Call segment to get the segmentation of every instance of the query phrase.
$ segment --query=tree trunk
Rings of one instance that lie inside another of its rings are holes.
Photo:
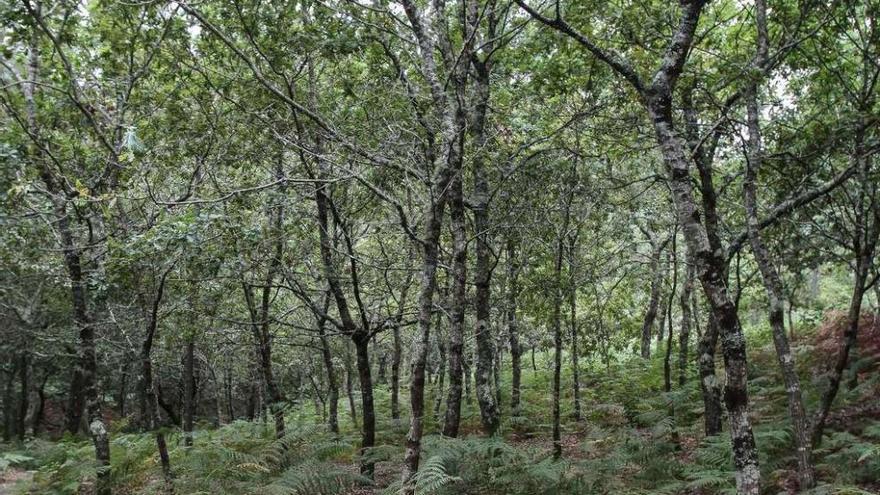
[[[400,372],[402,353],[402,345],[400,331],[400,321],[398,320],[394,325],[392,329],[393,335],[393,348],[391,368],[391,415],[394,426],[399,426],[400,422],[399,394],[400,382]]]
[[[509,286],[507,292],[507,324],[511,358],[512,381],[511,386],[511,415],[515,417],[520,415],[521,375],[521,357],[522,351],[519,341],[517,322],[517,299],[519,291],[518,280],[520,268],[517,260],[516,245],[515,241],[510,236],[506,242],[507,259],[507,281]]]
[[[673,308],[677,286],[678,273],[676,244],[677,230],[673,233],[672,244],[672,248],[670,254],[670,265],[672,273],[672,283],[669,295],[667,299],[667,306],[666,311],[667,315],[668,331],[666,334],[666,348],[664,358],[664,390],[667,394],[672,391],[671,364],[671,359],[673,344]]]
[[[745,342],[735,306],[729,295],[724,277],[726,271],[722,253],[713,252],[708,241],[706,228],[700,222],[700,213],[694,200],[690,174],[690,162],[686,155],[682,141],[674,129],[671,105],[671,88],[647,97],[646,105],[669,172],[669,183],[680,223],[688,248],[689,258],[695,261],[697,272],[707,298],[712,308],[722,339],[722,346],[727,374],[727,383],[724,389],[724,396],[729,416],[737,484],[739,493],[750,495],[760,493],[760,473],[756,446],[748,413],[749,403],[747,384],[747,364]]]
[[[562,279],[562,268],[565,249],[565,240],[568,234],[573,189],[571,189],[566,199],[563,220],[557,234],[553,278],[552,282],[553,288],[553,305],[551,325],[553,329],[554,347],[554,360],[552,389],[553,453],[554,459],[560,459],[562,455],[561,430],[561,375],[563,344],[562,323],[563,286]]]
[[[685,134],[699,174],[700,196],[703,209],[705,230],[710,249],[719,259],[714,262],[722,267],[721,279],[726,283],[729,268],[727,260],[722,258],[725,251],[718,233],[719,217],[717,210],[717,196],[714,185],[712,163],[721,134],[719,130],[714,131],[709,140],[701,139],[699,122],[692,101],[693,88],[688,86],[683,93],[685,125]],[[699,351],[700,384],[704,405],[704,428],[707,436],[718,435],[722,429],[721,391],[717,380],[715,365],[718,334],[718,326],[710,301],[706,329],[698,345]],[[691,258],[691,263],[697,262]]]
[[[339,434],[338,417],[338,400],[339,390],[338,381],[333,363],[329,340],[326,334],[326,318],[319,317],[317,326],[319,338],[321,342],[322,356],[328,386],[327,401],[329,405],[328,427],[330,431],[335,434]],[[325,313],[329,303],[329,297],[326,297],[324,305]]]
[[[183,422],[184,444],[187,448],[193,446],[193,429],[194,411],[195,405],[194,400],[195,396],[194,365],[194,342],[191,336],[185,344],[184,365],[184,373]]]
[[[27,407],[25,411],[23,419],[24,425],[24,439],[32,439],[36,434],[39,423],[40,408],[42,407],[42,403],[40,399],[45,380],[37,384],[35,373],[31,373],[27,390]],[[30,364],[33,368],[33,363]]]
[[[692,293],[694,282],[694,265],[688,259],[686,271],[686,277],[680,297],[681,323],[679,338],[679,353],[678,366],[679,370],[678,383],[680,387],[684,386],[687,380],[688,375],[689,361],[688,355],[689,351],[690,327],[692,319],[691,306]]]
[[[490,436],[495,435],[499,426],[499,413],[493,392],[491,379],[493,363],[493,338],[490,322],[490,301],[492,261],[488,233],[489,227],[488,210],[489,192],[488,183],[482,170],[481,159],[474,160],[475,175],[474,198],[476,202],[473,208],[476,243],[476,260],[474,277],[475,289],[475,299],[474,303],[476,316],[475,336],[476,352],[475,375],[475,386],[480,410],[482,427],[485,434]],[[480,132],[480,139],[475,139],[475,146],[481,146],[485,143],[485,139]],[[485,108],[480,114],[485,114]]]
[[[793,427],[800,489],[811,489],[815,484],[815,476],[812,463],[808,421],[802,399],[800,383],[784,325],[785,300],[782,280],[761,237],[758,216],[757,187],[757,174],[763,162],[763,154],[757,81],[748,85],[745,95],[747,110],[748,136],[745,178],[743,184],[744,201],[747,221],[747,231],[753,254],[759,269],[769,302],[769,319],[778,361],[786,388],[789,413]],[[756,67],[762,66],[767,59],[769,36],[767,31],[766,4],[764,0],[756,0],[757,53],[753,63]]]
[[[410,399],[411,413],[409,430],[407,435],[402,476],[405,495],[412,495],[414,491],[413,480],[419,466],[423,431],[425,365],[426,366],[431,325],[431,318],[433,307],[433,298],[436,287],[436,274],[438,259],[439,242],[442,225],[442,218],[447,200],[445,189],[449,186],[453,176],[459,172],[446,165],[437,185],[441,195],[429,209],[425,226],[425,234],[422,240],[423,256],[421,279],[421,288],[418,305],[418,329],[412,351],[410,378]]]
[[[672,283],[668,300],[667,315],[668,331],[667,335],[666,348],[664,359],[664,390],[668,395],[672,390],[671,367],[671,357],[673,346],[673,308],[678,280],[678,265],[676,243],[678,232],[677,226],[672,235],[671,257]],[[670,400],[668,412],[672,422],[671,441],[677,445],[679,442],[679,435],[677,430],[675,418],[676,414],[674,401]],[[684,325],[684,313],[681,317]]]
[[[346,384],[345,382],[347,396],[349,404],[350,414],[353,426],[355,429],[359,428],[357,416],[357,412],[356,401],[353,390],[353,381],[352,377],[353,373],[352,367],[350,350],[348,344],[346,344],[345,362],[346,380]]]
[[[82,389],[89,426],[89,432],[93,441],[98,468],[96,486],[98,495],[107,495],[111,493],[109,474],[110,460],[109,434],[103,418],[97,384],[97,364],[94,326],[88,314],[86,282],[81,271],[79,254],[69,237],[70,229],[62,229],[67,231],[67,239],[63,242],[65,246],[65,255],[72,284],[74,315],[74,321],[79,328],[79,366],[82,379]]]
[[[39,164],[40,177],[51,194],[54,215],[57,220],[54,224],[59,239],[65,267],[70,284],[74,325],[78,331],[77,365],[73,368],[67,424],[69,430],[78,431],[84,404],[89,423],[89,432],[94,445],[97,468],[96,495],[109,495],[111,491],[109,484],[110,451],[108,434],[101,410],[100,397],[97,386],[97,360],[95,346],[95,329],[89,313],[89,293],[87,277],[83,270],[82,257],[83,252],[76,242],[67,207],[67,194],[38,146],[31,147],[32,154]],[[37,106],[35,98],[39,78],[39,34],[36,26],[31,34],[28,52],[27,81],[22,87],[27,111],[27,123],[28,131],[35,140],[41,135],[37,114]],[[40,5],[38,1],[33,7],[28,4],[28,9],[35,18],[40,18]]]
[[[658,351],[665,335],[665,328],[668,309],[668,303],[667,294],[663,291],[662,282],[660,289],[661,293],[659,301],[659,319],[657,327],[658,331],[656,335]]]
[[[19,375],[20,383],[18,404],[19,408],[17,419],[17,431],[20,439],[24,439],[27,435],[27,424],[26,417],[29,409],[30,391],[30,360],[26,349],[19,352]]]
[[[264,286],[261,291],[261,306],[257,309],[252,287],[243,280],[242,284],[246,301],[251,317],[251,330],[255,342],[260,373],[261,382],[265,384],[270,402],[269,406],[273,415],[276,438],[282,438],[285,433],[284,410],[283,412],[284,397],[275,380],[272,362],[271,336],[269,332],[269,309],[271,297],[271,287],[274,282],[274,275],[277,268],[277,260],[280,260],[280,252],[276,252],[276,257],[268,271]],[[262,401],[257,400],[253,412],[255,416],[261,412]],[[259,389],[254,389],[259,393]]]
[[[3,404],[4,406],[4,421],[3,442],[9,442],[15,434],[15,410],[14,387],[15,377],[17,373],[17,367],[18,363],[12,359],[10,370],[6,371],[7,377],[4,386]]]
[[[504,334],[500,332],[493,337],[494,350],[493,373],[492,371],[496,408],[500,418],[503,414],[502,407],[502,388],[501,384],[503,364]],[[499,320],[499,329],[504,327],[505,323]],[[500,315],[502,321],[505,317],[504,314]]]
[[[569,260],[569,273],[568,300],[570,310],[569,321],[571,340],[571,348],[574,410],[574,417],[576,421],[581,421],[582,417],[580,395],[578,336],[578,330],[576,310],[577,289],[576,285],[575,268],[575,252],[577,235],[569,235],[569,244],[568,248]]]
[[[437,374],[437,384],[435,392],[434,417],[439,422],[440,416],[440,412],[443,400],[445,382],[447,354],[446,346],[444,342],[444,336],[440,330],[440,317],[438,313],[436,325],[437,329],[436,336],[437,345],[439,357],[439,368]]]
[[[448,357],[449,363],[449,387],[446,402],[446,411],[442,435],[449,437],[457,437],[460,423],[463,377],[464,329],[466,286],[467,243],[465,228],[464,208],[461,179],[457,177],[452,183],[450,191],[450,214],[453,246],[452,288],[450,314],[449,347]]]
[[[847,317],[847,324],[841,345],[835,360],[835,364],[829,374],[829,383],[820,400],[820,404],[814,418],[811,442],[812,448],[817,448],[821,443],[826,421],[832,405],[839,389],[843,374],[848,364],[850,352],[856,345],[861,314],[861,307],[863,302],[868,271],[873,249],[864,249],[857,262],[855,277],[850,305]]]
[[[128,379],[130,371],[129,368],[129,361],[126,355],[126,361],[123,368],[122,374],[120,378],[120,385],[116,401],[117,405],[117,412],[120,418],[125,417],[126,413],[126,402],[128,391]]]
[[[470,58],[468,45],[474,40],[470,37],[465,43],[465,57],[449,71],[449,80],[437,73],[435,54],[438,49],[447,61],[453,58],[448,32],[441,29],[426,29],[425,23],[427,19],[412,0],[403,0],[402,5],[418,43],[422,71],[430,87],[435,120],[438,124],[435,130],[431,124],[427,129],[430,135],[425,156],[426,169],[432,176],[430,182],[431,202],[424,211],[424,235],[419,243],[423,250],[423,261],[418,321],[419,329],[414,342],[410,379],[411,422],[407,436],[402,475],[403,495],[415,495],[415,476],[419,467],[423,429],[425,369],[430,339],[431,317],[436,282],[439,242],[442,226],[442,219],[448,197],[447,189],[456,177],[461,181],[461,175],[466,116],[461,104],[465,98],[466,72]],[[439,26],[445,13],[443,8],[431,9],[431,26]],[[444,80],[451,82],[451,92],[445,87]],[[432,151],[436,137],[438,156]]]
[[[462,357],[462,362],[464,393],[464,401],[468,404],[472,404],[472,364],[473,362],[471,350],[465,347]]]
[[[163,297],[166,279],[172,268],[168,268],[162,275],[147,315],[147,328],[141,349],[142,383],[143,393],[147,396],[150,423],[149,427],[154,433],[160,458],[166,493],[173,493],[173,480],[167,446],[164,433],[160,427],[159,401],[158,384],[154,381],[151,354],[158,327],[158,312]]]
[[[560,415],[561,417],[561,405],[560,401],[561,389],[560,385],[563,344],[561,323],[562,289],[561,279],[563,248],[562,234],[560,234],[555,255],[554,276],[553,282],[554,288],[552,323],[554,343],[554,361],[552,391],[552,421],[553,457],[557,460],[561,458],[562,452]],[[563,227],[563,233],[567,226]]]
[[[369,359],[369,334],[362,331],[357,333],[352,337],[355,344],[359,382],[361,390],[363,423],[362,431],[361,456],[366,449],[372,448],[375,443],[375,412],[373,398],[373,389],[371,371]],[[374,475],[374,463],[361,463],[361,474],[370,477]]]
[[[654,321],[657,315],[663,279],[663,270],[660,262],[662,253],[663,245],[655,242],[653,238],[649,238],[652,245],[650,268],[652,275],[650,290],[649,302],[643,322],[641,336],[641,357],[645,359],[650,358],[651,346],[651,334]],[[659,334],[663,334],[663,327],[662,322],[659,328]]]
[[[706,436],[712,436],[720,434],[722,429],[721,393],[716,375],[714,350],[717,346],[718,330],[714,315],[710,312],[707,318],[706,329],[698,344],[699,358],[700,386],[704,405],[704,429]]]
[[[44,376],[43,380],[40,385],[36,390],[37,407],[32,426],[33,435],[35,436],[39,434],[45,417],[45,387],[51,374],[47,372]]]
[[[79,432],[82,423],[83,413],[85,406],[84,398],[82,369],[80,365],[75,365],[70,381],[68,392],[68,396],[67,407],[65,417],[65,430],[71,434],[75,434]]]

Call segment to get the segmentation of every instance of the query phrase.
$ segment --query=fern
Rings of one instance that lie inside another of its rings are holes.
[[[414,480],[417,494],[422,494],[426,495],[439,493],[440,489],[456,482],[461,481],[461,478],[448,474],[445,463],[446,461],[443,457],[437,456],[433,456],[428,459],[420,468],[416,474]]]
[[[261,488],[257,493],[269,493],[283,495],[333,495],[346,492],[357,484],[372,484],[371,480],[362,476],[353,473],[334,464],[323,462],[307,461],[285,471],[279,480]]]

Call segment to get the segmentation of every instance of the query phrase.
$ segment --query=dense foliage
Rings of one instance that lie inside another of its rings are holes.
[[[0,357],[0,407],[4,419],[0,477],[29,493],[741,493],[874,493],[880,471],[880,292],[877,245],[880,234],[880,173],[873,164],[880,147],[880,3],[873,1],[651,1],[435,0],[143,1],[0,0]]]

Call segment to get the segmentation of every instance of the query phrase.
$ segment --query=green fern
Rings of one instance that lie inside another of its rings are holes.
[[[419,469],[415,476],[415,481],[416,493],[426,495],[439,493],[441,489],[449,485],[462,480],[460,477],[450,475],[447,471],[444,458],[439,456],[433,456],[428,459]]]
[[[331,463],[313,461],[309,460],[290,468],[284,472],[278,480],[260,488],[256,493],[287,495],[334,495],[347,492],[354,486],[358,484],[372,484],[371,480]]]

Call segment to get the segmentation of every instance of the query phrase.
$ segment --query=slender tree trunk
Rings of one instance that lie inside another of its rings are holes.
[[[509,286],[507,293],[507,326],[510,346],[512,379],[511,386],[511,415],[515,417],[520,415],[521,375],[521,358],[522,350],[520,345],[517,324],[517,299],[519,291],[518,278],[520,269],[518,263],[515,241],[509,236],[506,244],[507,258],[507,281]]]
[[[800,382],[784,325],[785,298],[782,280],[761,237],[758,216],[757,189],[757,175],[763,161],[763,154],[757,81],[748,85],[745,95],[747,110],[748,133],[746,170],[743,188],[749,241],[769,300],[769,319],[778,361],[786,388],[790,418],[792,422],[798,463],[798,476],[800,489],[809,489],[815,485],[815,477],[812,464],[808,422],[801,395]],[[757,33],[757,53],[753,63],[758,68],[767,60],[769,36],[767,30],[766,5],[765,0],[755,0]]]
[[[445,338],[440,330],[440,319],[438,314],[436,325],[437,329],[436,338],[439,357],[439,368],[437,374],[437,384],[435,393],[434,416],[439,423],[440,416],[440,412],[443,401],[446,371],[447,351],[444,339]]]
[[[375,445],[375,423],[376,425],[371,371],[369,359],[369,334],[363,331],[359,331],[353,335],[356,353],[359,383],[361,389],[363,424],[362,430],[361,453]],[[361,474],[372,477],[374,472],[374,463],[361,463]]]
[[[111,492],[109,476],[110,457],[109,434],[103,418],[97,384],[97,362],[95,346],[95,330],[88,314],[86,282],[81,271],[79,254],[73,246],[72,238],[64,240],[66,258],[71,279],[74,303],[74,320],[79,328],[79,365],[82,378],[82,388],[89,425],[89,432],[94,444],[98,470],[96,486],[98,495],[109,495]]]
[[[565,246],[565,239],[568,234],[573,189],[569,191],[565,206],[563,220],[557,234],[553,278],[553,305],[551,325],[553,329],[554,349],[554,359],[552,393],[553,449],[553,458],[559,460],[562,455],[561,430],[561,373],[563,346],[562,323],[563,286],[562,279],[562,269]]]
[[[449,387],[446,402],[446,410],[444,424],[442,432],[444,436],[457,437],[460,423],[463,377],[464,328],[466,285],[467,243],[465,228],[464,209],[461,178],[457,177],[451,185],[450,196],[450,214],[453,245],[452,289],[450,315],[449,348]]]
[[[476,247],[474,276],[476,324],[475,328],[476,360],[475,382],[483,431],[490,436],[495,435],[499,426],[499,405],[492,391],[492,371],[494,364],[494,338],[490,323],[491,278],[493,269],[492,250],[490,244],[490,194],[488,178],[485,170],[486,150],[488,141],[485,128],[490,96],[490,80],[493,64],[491,58],[495,41],[494,31],[495,27],[494,2],[487,3],[485,12],[479,12],[478,2],[471,1],[464,4],[467,23],[481,47],[487,50],[488,55],[484,58],[478,55],[469,58],[473,71],[473,100],[471,104],[470,133],[473,138],[474,152],[472,164],[474,182],[473,195],[473,209]],[[480,28],[480,16],[486,14],[486,40],[482,39],[482,32]]]
[[[447,61],[453,58],[448,31],[432,28],[445,22],[445,10],[441,4],[435,4],[436,8],[430,11],[431,17],[424,15],[412,0],[403,0],[402,5],[418,43],[422,71],[430,87],[436,127],[429,123],[427,129],[430,135],[425,156],[428,170],[437,170],[430,179],[431,202],[424,212],[425,233],[420,242],[423,252],[423,261],[418,321],[419,327],[413,348],[410,379],[411,423],[407,437],[402,474],[403,495],[415,495],[415,475],[419,468],[423,430],[425,369],[430,339],[431,320],[442,219],[448,197],[447,189],[456,176],[461,175],[466,118],[462,103],[465,99],[465,82],[473,37],[466,36],[462,61],[451,68],[447,79],[438,73],[435,55],[438,49]],[[439,137],[436,148],[440,151],[436,157],[432,150],[435,137]],[[432,23],[426,30],[425,21]],[[470,9],[464,8],[468,18]],[[447,90],[444,80],[450,83]]]
[[[668,309],[668,303],[667,294],[663,291],[662,283],[661,285],[661,293],[659,301],[659,307],[658,311],[659,313],[658,330],[656,339],[659,353],[660,346],[663,341],[665,334],[665,328]]]
[[[666,334],[666,348],[664,358],[664,391],[668,393],[672,391],[671,364],[671,358],[673,346],[673,308],[675,297],[675,293],[677,290],[677,278],[678,273],[676,243],[677,229],[673,235],[672,244],[672,249],[670,255],[670,263],[672,274],[672,283],[669,295],[667,299],[667,306],[666,311],[667,315],[668,331]]]
[[[27,437],[27,432],[28,428],[26,419],[29,407],[30,393],[30,360],[27,350],[23,350],[19,352],[19,375],[20,383],[18,404],[19,408],[17,420],[18,422],[16,429],[21,440]]]
[[[875,182],[871,176],[873,161],[873,156],[868,147],[866,131],[869,125],[864,119],[874,104],[874,96],[864,96],[868,101],[860,100],[856,109],[863,116],[853,136],[854,142],[852,153],[852,160],[858,169],[858,194],[852,194],[854,204],[849,216],[852,220],[853,228],[850,241],[853,250],[855,268],[853,289],[847,319],[847,324],[834,366],[830,373],[828,386],[821,396],[819,408],[815,415],[811,440],[814,448],[820,445],[827,417],[838,392],[842,376],[848,365],[851,350],[856,346],[863,302],[865,293],[868,289],[869,277],[875,262],[875,256],[880,230],[880,200]],[[862,95],[874,95],[868,88],[876,82],[876,72],[872,69],[866,72],[875,76],[863,78],[861,91]],[[874,63],[865,50],[862,63],[867,67]],[[880,281],[874,280],[875,285]]]
[[[654,321],[657,315],[662,287],[663,277],[663,270],[660,262],[662,253],[663,245],[655,242],[653,238],[649,238],[652,245],[650,268],[652,275],[650,290],[649,302],[643,322],[641,336],[641,357],[645,359],[650,358],[651,340],[651,334]],[[663,331],[662,321],[659,328],[659,334],[662,335]]]
[[[395,426],[399,426],[400,422],[399,392],[400,384],[400,371],[402,356],[402,345],[400,331],[400,321],[397,321],[392,329],[393,337],[393,348],[391,370],[391,412],[392,420]]]
[[[688,259],[686,271],[686,277],[680,297],[681,323],[679,338],[679,351],[678,366],[679,370],[678,383],[680,387],[683,387],[687,381],[689,364],[689,351],[690,329],[692,318],[691,307],[691,303],[694,280],[694,264]]]
[[[706,436],[712,436],[720,434],[722,429],[721,393],[716,375],[714,350],[717,346],[718,331],[714,316],[710,311],[707,317],[706,329],[698,344],[699,359],[700,384],[704,405],[704,429]]]
[[[337,307],[343,332],[349,336],[355,347],[357,370],[361,392],[363,416],[362,439],[360,449],[361,461],[360,470],[362,474],[372,478],[374,471],[374,463],[363,461],[366,450],[374,446],[375,436],[375,414],[373,398],[372,370],[370,365],[369,348],[371,333],[365,307],[360,296],[359,274],[357,267],[357,257],[348,231],[348,227],[342,220],[330,196],[331,192],[326,181],[326,165],[323,160],[318,160],[317,165],[320,180],[315,182],[314,196],[317,208],[321,258],[330,293]],[[340,282],[340,277],[333,258],[333,247],[331,243],[329,225],[329,216],[332,212],[334,220],[334,226],[340,229],[344,238],[349,267],[350,283],[360,317],[360,325],[355,322],[344,291]],[[351,372],[348,368],[347,383],[353,415],[354,405],[350,390]],[[316,149],[321,150],[323,146],[320,138],[316,137]],[[310,66],[310,82],[315,80]],[[350,367],[348,358],[346,365]]]
[[[569,258],[569,272],[568,301],[570,310],[569,323],[572,346],[571,348],[574,410],[574,417],[576,421],[581,421],[582,417],[580,394],[578,336],[578,330],[576,310],[577,289],[576,285],[575,266],[575,252],[577,235],[569,235],[569,242],[568,250]]]
[[[318,327],[318,333],[321,344],[323,362],[327,379],[327,388],[328,386],[327,401],[329,405],[328,427],[330,431],[335,434],[339,434],[338,415],[338,400],[339,390],[338,381],[333,363],[329,340],[326,334],[326,319],[319,316]],[[329,302],[329,298],[325,298],[324,307],[326,311]]]
[[[725,280],[725,264],[720,253],[713,252],[710,246],[705,226],[700,223],[700,213],[694,200],[690,174],[690,162],[685,152],[683,143],[673,126],[670,89],[647,97],[646,103],[664,159],[669,170],[669,182],[680,223],[688,248],[689,258],[695,260],[698,275],[715,317],[722,340],[722,346],[727,374],[727,383],[723,391],[729,417],[738,492],[747,495],[758,494],[760,490],[760,474],[757,451],[748,411],[749,403],[747,384],[747,365],[745,341],[733,300],[729,296]]]
[[[78,431],[84,402],[89,424],[89,432],[94,444],[97,467],[96,495],[108,495],[112,492],[109,483],[110,450],[109,437],[102,413],[97,383],[97,360],[95,346],[95,329],[89,313],[89,295],[87,279],[82,262],[82,249],[76,243],[68,212],[63,183],[59,182],[40,149],[34,144],[31,153],[39,165],[41,179],[52,196],[53,212],[56,219],[55,228],[59,238],[65,266],[70,283],[74,324],[78,331],[77,364],[72,372],[70,400],[67,422],[68,430]],[[27,112],[27,125],[30,135],[39,140],[41,131],[37,117],[37,107],[35,97],[39,79],[39,34],[35,26],[30,38],[27,67],[27,82],[22,86]],[[41,17],[41,4],[37,2],[27,8],[36,19]]]
[[[377,362],[377,378],[376,382],[383,385],[388,385],[387,372],[387,351],[384,349],[380,349],[374,337],[374,355]]]
[[[491,379],[493,363],[493,338],[490,322],[490,300],[492,263],[488,232],[489,228],[488,210],[489,192],[488,183],[480,165],[481,159],[475,161],[475,188],[474,195],[476,203],[473,209],[476,234],[476,260],[474,277],[475,287],[475,299],[474,304],[476,316],[475,336],[476,352],[475,375],[475,385],[484,433],[490,436],[495,435],[499,426],[499,412],[492,389]],[[480,132],[481,139],[475,140],[475,145],[480,146],[485,143],[485,139]]]
[[[668,395],[672,390],[671,365],[671,357],[673,346],[674,325],[673,324],[673,309],[678,281],[678,259],[676,245],[676,241],[678,234],[678,229],[676,228],[673,233],[672,239],[671,256],[670,264],[672,272],[672,283],[668,301],[667,313],[668,317],[667,321],[668,327],[666,346],[666,350],[664,358],[664,390]],[[668,410],[672,423],[671,439],[673,443],[679,444],[679,436],[676,423],[676,413],[674,401],[670,401]],[[682,323],[684,326],[684,319],[685,315],[683,313],[682,318]]]
[[[407,435],[402,476],[405,495],[413,495],[415,490],[413,479],[419,467],[423,430],[425,368],[427,360],[434,292],[436,288],[436,274],[438,259],[439,242],[441,231],[443,214],[448,197],[444,190],[450,185],[453,175],[459,172],[446,165],[438,184],[441,195],[429,209],[425,227],[425,234],[422,240],[423,256],[421,279],[421,288],[418,305],[418,331],[415,337],[411,360],[410,383],[410,399],[411,413],[409,430]]]
[[[502,386],[501,382],[502,378],[503,360],[503,334],[501,335],[497,335],[495,341],[495,357],[493,367],[493,377],[495,397],[499,418],[503,413],[502,406]],[[503,322],[500,322],[499,328],[503,328]]]
[[[194,353],[195,349],[194,339],[190,337],[185,344],[184,365],[184,376],[183,421],[184,443],[187,448],[193,446],[193,427],[195,403]]]
[[[413,277],[412,272],[408,272],[398,302],[397,310],[392,327],[392,339],[391,386],[391,416],[394,427],[400,427],[400,411],[399,400],[400,374],[402,359],[401,327]]]
[[[563,244],[561,234],[558,242],[554,270],[554,295],[552,321],[554,344],[554,360],[552,394],[552,420],[553,458],[557,459],[561,458],[562,452],[560,415],[561,417],[561,405],[560,401],[561,389],[560,385],[563,344],[561,324],[562,288],[561,279],[563,248]]]
[[[83,413],[85,407],[83,387],[83,379],[81,366],[75,365],[73,373],[71,375],[70,384],[68,390],[68,398],[65,419],[65,430],[71,434],[75,434],[79,432],[82,423]]]
[[[871,255],[865,256],[866,249],[857,261],[853,290],[847,317],[847,324],[840,347],[838,351],[834,366],[829,374],[828,385],[822,394],[819,407],[814,418],[811,440],[811,444],[815,449],[821,444],[824,427],[832,405],[839,389],[842,378],[848,364],[850,352],[856,345],[861,314],[861,309],[866,289],[867,271]]]
[[[227,416],[229,422],[234,422],[236,419],[233,395],[233,379],[231,369],[228,362],[224,374],[224,384],[226,400]]]
[[[158,312],[163,297],[167,276],[172,268],[168,268],[161,276],[147,316],[147,329],[141,349],[141,356],[143,387],[143,392],[147,397],[150,423],[149,428],[154,432],[165,484],[165,493],[173,493],[173,479],[168,451],[164,433],[160,427],[159,398],[158,385],[153,378],[153,371],[151,354],[158,327]]]
[[[353,381],[352,377],[353,373],[351,361],[351,356],[348,344],[346,344],[345,362],[346,380],[346,393],[348,398],[351,420],[355,429],[359,428],[357,414],[356,401],[353,390]]]
[[[35,436],[39,434],[45,417],[45,387],[51,374],[47,372],[44,376],[43,380],[40,385],[36,390],[37,407],[32,426],[33,435]]]
[[[31,376],[28,392],[28,406],[25,412],[24,419],[24,438],[29,439],[33,438],[37,432],[39,424],[42,405],[41,396],[44,382],[36,383],[36,376]]]
[[[129,360],[127,359],[124,365],[122,374],[120,378],[120,385],[117,397],[117,412],[120,417],[125,417],[126,413],[126,402],[128,391],[128,379],[130,371],[129,368]]]
[[[269,406],[273,415],[276,438],[282,438],[285,433],[284,413],[283,409],[284,397],[275,380],[272,359],[271,336],[269,332],[269,310],[271,295],[271,287],[274,282],[275,267],[270,267],[262,292],[261,305],[258,310],[255,302],[252,287],[246,282],[242,282],[246,300],[251,316],[251,329],[255,341],[261,381],[266,387],[270,402]],[[261,413],[263,408],[255,406],[254,415]],[[263,401],[257,401],[256,406],[261,406]],[[254,389],[258,392],[262,389]]]
[[[722,257],[725,251],[718,233],[719,217],[717,210],[717,197],[714,185],[712,163],[721,133],[717,129],[708,140],[701,139],[700,126],[692,100],[693,87],[688,87],[683,91],[685,126],[685,134],[699,174],[700,194],[707,240],[711,251],[716,254],[715,263],[722,267],[721,280],[726,282],[729,268],[727,260]],[[700,384],[704,405],[704,428],[707,436],[718,435],[722,430],[722,412],[720,387],[717,379],[715,366],[718,335],[718,324],[715,317],[710,301],[706,329],[698,345],[699,351]]]
[[[17,370],[17,362],[13,361],[10,369],[6,372],[7,376],[4,386],[3,404],[4,406],[4,419],[3,442],[9,442],[15,433],[15,416],[14,383]]]

